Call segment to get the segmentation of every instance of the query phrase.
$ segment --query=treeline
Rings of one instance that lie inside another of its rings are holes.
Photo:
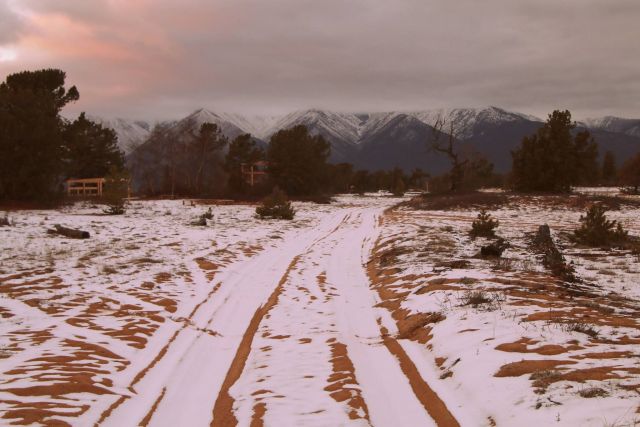
[[[569,192],[573,186],[588,185],[619,185],[627,187],[637,193],[640,182],[640,154],[626,161],[618,171],[615,157],[611,151],[605,152],[601,163],[598,162],[599,146],[587,129],[576,133],[576,123],[572,121],[570,112],[556,110],[549,115],[545,124],[534,134],[524,138],[520,147],[512,152],[513,165],[508,184],[516,191],[533,192]]]
[[[315,199],[337,193],[355,192],[360,193],[382,190],[386,190],[401,194],[408,188],[425,188],[427,174],[419,169],[407,175],[399,168],[389,171],[370,172],[365,170],[357,170],[349,163],[329,164],[330,144],[321,136],[312,136],[304,125],[274,133],[266,147],[260,146],[257,140],[248,134],[240,135],[230,141],[215,124],[206,123],[199,125],[193,120],[177,124],[161,124],[156,126],[147,142],[135,150],[129,159],[129,166],[138,193],[153,196],[200,196],[250,198],[262,196],[270,192],[273,187],[278,187],[292,197]],[[266,162],[267,179],[251,186],[242,172],[242,165],[252,165],[262,161]]]
[[[513,169],[505,176],[495,174],[491,163],[477,152],[460,150],[453,124],[439,120],[435,125],[433,139],[424,143],[450,161],[451,168],[447,174],[432,176],[419,169],[408,173],[398,168],[388,171],[355,170],[351,164],[329,164],[330,145],[321,135],[311,135],[306,127],[298,126],[275,133],[266,146],[248,134],[240,135],[230,140],[216,124],[191,121],[156,125],[147,141],[129,156],[126,166],[138,195],[169,196],[253,198],[261,196],[278,187],[294,198],[317,198],[343,192],[360,193],[387,190],[399,195],[409,189],[428,190],[432,192],[468,191],[483,187],[505,186],[517,191],[540,192],[565,192],[577,185],[622,185],[637,193],[640,186],[640,153],[619,167],[612,153],[606,151],[600,164],[597,143],[587,130],[578,132],[569,111],[554,111],[543,126],[533,135],[524,138],[520,147],[512,152]],[[91,121],[82,113],[73,121],[61,116],[62,108],[80,98],[76,87],[65,88],[65,72],[50,69],[9,75],[0,85],[0,200],[50,201],[61,195],[64,182],[67,178],[116,177],[112,181],[122,182],[126,176],[124,155],[118,148],[115,132]],[[266,166],[267,178],[250,185],[242,167],[262,162]]]
[[[60,195],[65,179],[104,176],[112,170],[123,169],[124,157],[117,147],[117,139],[113,130],[105,128],[87,119],[83,112],[74,122],[61,117],[61,111],[66,105],[79,99],[79,93],[76,87],[65,88],[65,73],[59,70],[49,69],[32,72],[28,71],[10,75],[0,85],[0,200],[50,201]]]
[[[577,124],[571,120],[571,112],[557,110],[549,114],[547,121],[532,135],[524,137],[519,147],[511,153],[513,162],[511,172],[503,176],[494,174],[492,164],[477,153],[463,153],[458,148],[452,123],[447,135],[442,132],[445,123],[438,121],[435,126],[435,136],[429,143],[431,149],[446,156],[451,164],[449,172],[431,180],[433,192],[459,192],[487,186],[503,187],[521,192],[569,192],[574,186],[605,185],[617,185],[625,187],[626,191],[637,193],[640,186],[640,153],[625,162],[619,169],[614,154],[607,150],[599,163],[599,146],[588,130],[576,131]]]

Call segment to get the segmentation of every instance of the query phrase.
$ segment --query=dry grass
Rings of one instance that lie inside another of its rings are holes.
[[[461,194],[425,194],[412,199],[404,203],[413,208],[423,210],[443,210],[466,209],[474,208],[477,209],[493,209],[498,208],[504,205],[508,202],[508,196],[503,193],[472,192]]]
[[[485,291],[479,290],[477,291],[469,291],[465,292],[463,296],[461,301],[461,305],[466,306],[471,306],[476,308],[481,305],[490,303],[492,300]]]
[[[591,325],[584,322],[577,321],[566,324],[566,329],[569,331],[582,333],[591,337],[592,338],[597,338],[599,332]]]
[[[591,387],[589,388],[583,389],[578,392],[578,393],[581,397],[586,398],[605,397],[609,395],[609,393],[603,389],[598,387]]]

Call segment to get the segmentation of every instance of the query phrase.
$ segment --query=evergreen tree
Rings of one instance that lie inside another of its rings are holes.
[[[190,178],[192,193],[196,195],[210,194],[215,186],[214,179],[215,173],[222,162],[220,156],[220,151],[228,143],[228,139],[222,133],[220,128],[215,124],[206,122],[201,124],[196,134],[192,135],[191,142],[187,144],[187,162],[183,165],[183,169],[188,178]]]
[[[124,166],[124,156],[117,146],[117,136],[112,129],[103,127],[95,122],[88,120],[84,112],[74,121],[65,125],[63,133],[65,152],[65,161],[66,177],[79,178],[104,177],[112,169],[122,170]]]
[[[126,204],[129,193],[129,188],[130,178],[127,172],[112,165],[105,179],[105,184],[102,199],[106,206],[107,206],[104,212],[110,215],[120,215],[125,212]]]
[[[574,161],[572,161],[574,178],[572,185],[592,185],[598,182],[600,173],[600,169],[597,162],[598,154],[598,146],[588,130],[584,130],[576,134],[574,138]]]
[[[628,239],[628,233],[623,229],[621,224],[614,220],[608,220],[605,215],[606,209],[600,204],[595,204],[590,207],[585,216],[580,215],[581,228],[574,230],[573,238],[576,242],[590,246],[604,246],[612,244],[620,244]]]
[[[321,135],[315,136],[310,135],[306,127],[301,124],[290,129],[279,131],[271,137],[267,153],[267,159],[269,163],[269,173],[274,182],[288,194],[295,196],[320,194],[328,188],[328,170],[327,161],[330,151],[330,145]]]
[[[249,133],[237,136],[230,144],[225,161],[225,169],[228,175],[228,189],[233,194],[245,194],[249,191],[249,187],[242,174],[241,169],[243,164],[249,166],[264,158],[264,153],[262,149],[256,146],[255,142]]]
[[[340,163],[335,165],[331,164],[328,165],[329,169],[330,188],[332,193],[346,193],[351,191],[354,179],[353,165],[349,163]]]
[[[571,120],[571,112],[557,110],[550,114],[546,123],[533,135],[524,138],[521,147],[512,152],[513,162],[512,177],[514,189],[521,191],[567,192],[571,190],[571,186],[592,178],[596,170],[597,146],[588,131],[578,133],[574,139],[572,132],[576,125]]]
[[[55,197],[61,188],[64,164],[63,120],[60,115],[62,108],[70,102],[79,100],[79,93],[75,86],[65,89],[65,74],[62,70],[47,69],[36,71],[26,71],[10,75],[0,85],[0,199],[47,200]]]
[[[256,214],[261,218],[283,219],[290,220],[295,216],[295,211],[288,200],[286,194],[276,186],[273,190],[272,193],[264,198],[260,206],[256,207]]]
[[[617,169],[615,156],[612,151],[606,151],[603,159],[601,175],[602,181],[605,184],[610,185],[615,183],[617,176]]]
[[[625,162],[620,171],[620,182],[626,187],[628,192],[635,194],[640,194],[640,152],[633,157]]]

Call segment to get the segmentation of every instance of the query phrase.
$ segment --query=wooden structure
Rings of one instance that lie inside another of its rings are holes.
[[[103,189],[105,181],[105,178],[88,178],[86,179],[69,179],[66,181],[67,191],[67,196],[95,196],[100,197],[103,193]]]
[[[241,163],[241,172],[244,179],[246,183],[252,187],[260,183],[265,181],[267,178],[267,171],[268,163],[265,161],[258,161],[251,164]]]

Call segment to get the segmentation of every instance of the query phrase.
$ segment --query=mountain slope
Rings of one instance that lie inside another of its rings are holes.
[[[427,142],[433,135],[434,129],[411,115],[403,114],[395,114],[390,117],[386,117],[376,124],[375,132],[367,133],[366,137],[359,143],[357,156],[353,160],[354,165],[359,168],[373,170],[386,170],[398,167],[408,171],[418,168],[435,173],[446,171],[447,159],[439,154],[429,151]]]
[[[313,135],[322,135],[331,145],[330,161],[334,163],[349,162],[360,168],[372,170],[400,167],[407,171],[418,167],[433,173],[440,173],[448,168],[448,161],[445,156],[427,151],[428,140],[433,136],[433,126],[440,117],[446,121],[443,131],[448,132],[452,124],[454,133],[466,150],[472,149],[481,153],[494,163],[496,172],[507,172],[511,167],[511,151],[518,147],[525,136],[533,134],[543,123],[542,119],[492,106],[483,108],[436,109],[408,112],[343,113],[314,109],[297,111],[281,117],[271,116],[243,116],[238,114],[214,112],[204,109],[199,109],[175,124],[183,127],[188,123],[198,127],[205,122],[216,123],[225,135],[231,139],[243,133],[252,133],[260,145],[265,146],[270,137],[277,131],[304,124]],[[608,117],[601,119],[592,119],[579,123],[579,128],[589,128],[599,145],[601,155],[608,150],[613,151],[620,163],[640,150],[639,120],[623,119]],[[125,135],[126,126],[115,123],[121,129],[119,133]]]
[[[147,122],[141,121],[134,121],[120,118],[112,119],[107,119],[88,115],[87,118],[105,127],[113,129],[115,131],[118,138],[118,147],[126,154],[128,154],[140,145],[146,141],[150,134],[151,127]]]
[[[312,109],[310,110],[298,111],[285,116],[276,122],[266,135],[269,137],[278,131],[284,129],[288,129],[298,125],[305,125],[309,130],[312,135],[322,135],[331,145],[331,152],[330,161],[337,163],[351,160],[355,154],[355,146],[356,142],[359,138],[359,132],[361,125],[361,119],[354,114],[338,113],[327,111]]]
[[[197,130],[203,123],[210,123],[215,124],[220,128],[221,132],[231,140],[238,136],[249,132],[239,127],[236,123],[241,120],[235,117],[237,115],[215,113],[205,109],[200,109],[179,121],[175,126],[182,127],[190,127],[190,121]]]
[[[605,117],[593,119],[587,119],[580,123],[582,126],[592,129],[596,129],[616,133],[622,133],[631,136],[640,137],[640,119],[629,119],[610,116],[605,116]]]

